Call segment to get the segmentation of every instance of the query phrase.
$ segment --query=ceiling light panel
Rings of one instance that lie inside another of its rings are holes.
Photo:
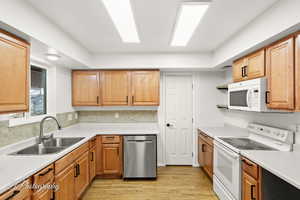
[[[173,40],[172,38],[171,46],[186,46],[190,40],[204,15],[206,12],[209,6],[209,2],[192,2],[190,3],[186,2],[182,4],[178,14],[178,16],[173,35]]]
[[[131,5],[130,0],[102,0],[102,1],[112,20],[115,26],[119,33],[121,38],[124,43],[140,43],[140,41],[134,17]]]

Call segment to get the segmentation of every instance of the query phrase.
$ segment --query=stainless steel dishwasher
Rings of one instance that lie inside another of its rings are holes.
[[[157,178],[157,139],[156,135],[139,135],[137,136],[131,135],[129,136],[124,136],[124,166],[123,177],[124,179],[133,178]]]

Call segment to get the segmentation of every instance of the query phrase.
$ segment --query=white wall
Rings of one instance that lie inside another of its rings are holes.
[[[74,110],[74,108],[72,106],[72,80],[71,69],[62,67],[57,67],[56,72],[56,109],[57,113],[69,112],[73,112]]]
[[[300,6],[300,0],[280,0],[267,10],[263,14],[259,16],[250,23],[243,28],[240,32],[232,36],[231,39],[215,50],[213,61],[213,66],[221,65],[237,57],[255,49],[257,49],[268,43],[269,43],[282,37],[290,32],[300,29],[299,22],[300,24],[300,14],[299,10]]]
[[[106,54],[94,55],[93,60],[93,67],[100,68],[149,68],[172,69],[179,68],[186,69],[203,69],[211,67],[211,54],[194,54],[196,53],[184,54],[175,53],[147,54],[142,53],[138,54]]]
[[[0,8],[0,21],[7,24],[20,31],[46,44],[50,47],[54,48],[59,51],[85,65],[89,65],[91,60],[89,52],[83,47],[75,41],[68,35],[51,22],[44,16],[32,7],[26,1],[22,0],[2,0]]]

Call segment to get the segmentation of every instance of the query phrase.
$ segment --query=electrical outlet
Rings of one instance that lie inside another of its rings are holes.
[[[73,118],[73,115],[72,114],[68,114],[68,119],[70,122]]]
[[[76,111],[75,115],[75,119],[78,119],[78,113]]]
[[[115,114],[115,118],[118,119],[119,117],[119,113],[117,111]]]

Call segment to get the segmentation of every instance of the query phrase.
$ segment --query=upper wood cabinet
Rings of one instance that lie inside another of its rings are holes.
[[[236,61],[233,64],[233,78],[234,82],[236,82],[253,79],[265,76],[265,50],[263,49],[246,56]]]
[[[151,106],[159,105],[159,91],[160,75],[159,71],[135,71],[131,73],[132,79],[132,105],[153,105]]]
[[[296,37],[296,42],[295,63],[295,98],[296,102],[295,102],[296,107],[296,111],[300,111],[300,32]]]
[[[119,105],[129,105],[129,101],[130,81],[130,72],[126,71],[103,71],[101,72],[102,94],[102,105],[106,106]]]
[[[110,71],[106,70],[102,71],[77,71],[73,71],[73,106],[125,106],[129,105],[138,106],[155,106],[159,105],[159,91],[160,74],[159,70],[140,70],[134,71],[118,70]]]
[[[96,106],[100,105],[100,72],[96,71],[73,71],[72,76],[72,102],[73,106]]]
[[[267,48],[266,57],[266,68],[268,81],[268,85],[267,106],[273,109],[279,109],[294,110],[295,106],[294,99],[294,54],[294,39],[293,37],[278,42],[272,45]]]
[[[0,113],[17,112],[24,112],[28,111],[28,79],[29,67],[30,45],[26,42],[17,38],[6,32],[0,31],[0,83],[1,87],[0,94]]]

